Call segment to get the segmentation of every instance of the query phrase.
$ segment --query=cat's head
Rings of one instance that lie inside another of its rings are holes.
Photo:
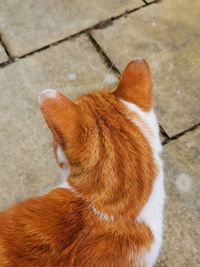
[[[109,214],[114,213],[121,214],[129,212],[130,206],[136,201],[138,202],[135,214],[139,210],[144,203],[152,184],[156,171],[154,167],[151,144],[147,137],[153,135],[157,126],[154,120],[142,118],[147,114],[151,114],[153,101],[152,92],[152,83],[150,71],[147,62],[141,59],[131,61],[124,70],[117,88],[113,91],[105,90],[84,95],[73,101],[57,91],[50,89],[43,91],[40,95],[39,101],[42,112],[47,123],[52,132],[54,140],[54,145],[57,159],[61,168],[65,169],[68,163],[71,171],[68,181],[71,187],[80,193],[87,202],[95,205],[95,208],[106,211]]]

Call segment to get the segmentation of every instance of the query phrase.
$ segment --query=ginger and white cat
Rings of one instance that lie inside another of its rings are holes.
[[[133,60],[126,67],[121,77],[118,87],[112,92],[105,90],[85,95],[73,101],[54,90],[50,89],[42,92],[39,99],[41,110],[48,125],[52,132],[57,160],[67,179],[67,188],[57,188],[45,195],[28,199],[5,211],[0,213],[0,267],[132,267],[149,267],[153,266],[158,256],[162,239],[162,217],[164,201],[163,172],[160,157],[161,148],[158,125],[153,109],[152,82],[149,68],[145,60]]]

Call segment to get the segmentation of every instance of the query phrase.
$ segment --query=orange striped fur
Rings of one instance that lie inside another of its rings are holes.
[[[158,171],[155,163],[151,146],[141,130],[133,121],[139,117],[136,113],[132,112],[123,104],[122,99],[135,104],[144,111],[149,111],[152,107],[152,83],[149,68],[146,62],[141,60],[136,60],[129,63],[122,76],[118,88],[112,92],[105,90],[82,96],[73,102],[63,95],[59,93],[50,96],[43,94],[41,98],[41,109],[47,123],[53,134],[55,151],[58,145],[61,147],[69,162],[71,172],[67,182],[73,190],[58,188],[43,196],[31,198],[20,203],[6,211],[0,213],[0,267],[7,267],[90,267],[146,267],[150,265],[144,260],[144,255],[151,247],[154,240],[154,236],[150,228],[144,222],[138,223],[137,218],[150,197],[154,181]],[[65,163],[59,162],[61,168]]]

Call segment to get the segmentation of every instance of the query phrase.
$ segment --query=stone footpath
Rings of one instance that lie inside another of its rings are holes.
[[[161,136],[164,148],[167,199],[165,215],[165,233],[163,250],[156,267],[195,267],[200,266],[200,176],[200,146],[200,88],[200,66],[199,53],[200,41],[199,20],[200,0],[194,0],[190,3],[186,0],[164,0],[160,1],[142,0],[85,0],[83,6],[83,1],[55,0],[45,1],[33,0],[18,0],[12,1],[0,0],[0,145],[1,149],[0,172],[0,209],[7,208],[12,204],[26,197],[44,192],[58,184],[60,180],[53,154],[50,135],[44,122],[38,106],[37,99],[39,92],[46,88],[56,88],[72,98],[95,89],[103,87],[113,87],[117,83],[120,72],[132,58],[143,57],[151,64],[154,80],[155,106],[161,128]]]

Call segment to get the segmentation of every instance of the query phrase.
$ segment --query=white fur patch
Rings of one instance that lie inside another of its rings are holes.
[[[96,216],[102,220],[107,221],[114,221],[114,216],[110,216],[106,213],[99,211],[93,206],[92,205],[92,209]]]
[[[67,179],[70,173],[70,169],[67,157],[66,156],[63,151],[61,146],[59,145],[57,145],[57,158],[59,163],[64,163],[64,166],[63,167],[59,169],[61,176],[63,180],[63,181],[60,185],[59,187],[65,188],[71,190],[69,191],[75,192],[75,189],[68,183]]]
[[[53,89],[48,89],[44,90],[40,93],[38,101],[39,101],[39,105],[40,104],[47,98],[55,98],[57,93],[57,91]]]
[[[134,104],[123,101],[124,104],[133,112],[137,114],[138,118],[133,121],[141,130],[149,142],[152,148],[153,156],[158,170],[158,174],[153,185],[153,189],[150,196],[148,200],[137,219],[139,223],[145,223],[151,230],[154,237],[154,242],[152,245],[150,251],[145,252],[144,260],[146,263],[147,267],[152,267],[155,263],[159,253],[162,241],[163,223],[163,209],[165,197],[164,186],[164,178],[162,162],[160,158],[160,153],[162,150],[162,148],[159,137],[159,129],[156,117],[154,111],[146,112],[142,111],[139,107]]]
[[[139,119],[134,119],[133,123],[137,125],[142,131],[145,136],[149,142],[153,150],[153,152],[159,153],[162,152],[162,146],[160,142],[159,133],[159,129],[156,116],[154,111],[152,110],[149,112],[145,112],[142,110],[136,105],[132,103],[127,102],[122,100],[122,101],[129,109],[130,110],[138,115]]]
[[[64,163],[64,165],[61,169],[60,167],[60,173],[63,179],[66,180],[70,173],[70,170],[68,160],[60,145],[57,145],[57,159],[59,163]]]
[[[60,163],[64,163],[68,165],[68,161],[66,156],[64,152],[63,151],[62,147],[59,145],[57,145],[57,158],[59,162]]]
[[[60,184],[59,183],[59,187],[67,189],[74,193],[78,194],[78,192],[68,183],[67,179],[64,181]]]

